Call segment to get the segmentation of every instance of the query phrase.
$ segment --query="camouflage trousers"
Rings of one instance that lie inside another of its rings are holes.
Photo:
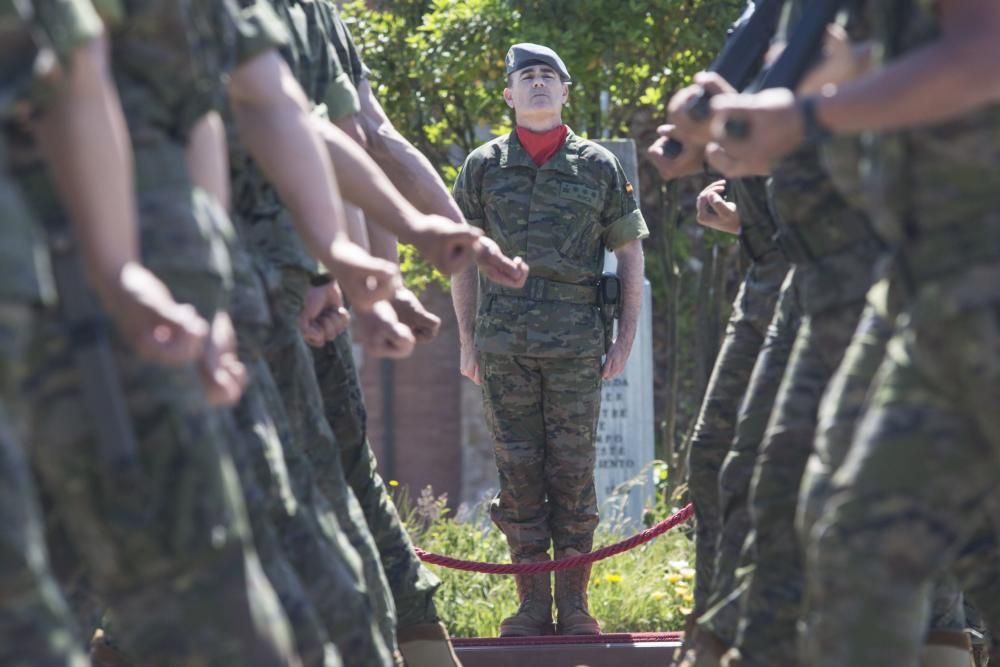
[[[14,407],[24,363],[25,343],[31,331],[31,316],[29,306],[11,303],[0,303],[0,436],[0,539],[0,664],[16,667],[83,667],[88,664],[78,631],[66,602],[51,572],[45,544],[43,526],[30,469],[21,448],[22,434],[8,407]]]
[[[389,493],[377,469],[377,462],[367,439],[367,415],[357,370],[353,358],[350,333],[344,332],[334,341],[313,351],[315,369],[322,395],[326,417],[341,453],[342,464],[348,483],[362,507],[366,521],[377,545],[382,565],[394,599],[399,628],[440,621],[432,598],[441,581],[421,563]]]
[[[556,552],[571,549],[586,553],[592,549],[593,535],[599,521],[594,478],[596,457],[595,436],[600,407],[601,365],[599,358],[543,358],[481,353],[480,364],[487,421],[493,435],[500,489],[490,506],[490,517],[505,535],[514,561],[529,560],[548,551],[551,545]]]
[[[699,626],[709,631],[730,647],[735,642],[739,614],[737,574],[746,537],[750,530],[749,491],[758,449],[763,438],[779,387],[787,366],[798,329],[801,314],[794,282],[794,273],[790,272],[784,280],[773,317],[751,375],[751,379],[738,414],[735,439],[720,472],[719,488],[721,523],[713,582],[706,612],[699,621]]]
[[[391,591],[381,564],[378,550],[361,506],[345,479],[340,449],[326,420],[322,395],[317,379],[312,356],[300,333],[298,320],[308,286],[309,275],[296,269],[283,271],[281,294],[272,303],[274,323],[265,351],[265,356],[286,411],[291,440],[300,444],[314,472],[315,484],[321,495],[328,500],[338,524],[351,545],[361,558],[363,583],[369,595],[374,624],[378,627],[384,643],[391,653],[396,653],[396,613]]]
[[[1000,448],[1000,417],[995,400],[1000,393],[1000,306],[982,287],[996,282],[975,280],[976,288],[960,291],[967,299],[943,298],[947,285],[939,283],[915,297],[899,318],[870,391],[869,401],[844,463],[835,473],[821,519],[815,525],[807,550],[811,610],[804,650],[805,661],[818,667],[852,665],[917,664],[930,610],[927,593],[935,576],[949,566],[982,525],[982,508],[995,508],[996,457]],[[993,265],[992,281],[1000,274],[1000,266]]]
[[[839,306],[802,317],[797,336],[756,461],[749,497],[751,531],[746,540],[742,576],[739,584],[741,617],[735,644],[749,665],[796,665],[798,652],[796,638],[804,578],[800,544],[794,537],[797,500],[803,473],[813,447],[820,400],[856,329],[864,301]]]
[[[115,620],[115,637],[126,653],[141,665],[298,665],[286,619],[251,544],[239,484],[217,414],[207,406],[194,368],[167,369],[142,362],[116,343],[116,358],[138,448],[135,465],[122,470],[106,463],[92,426],[102,416],[89,413],[67,340],[55,318],[49,317],[32,353],[32,457],[46,497],[51,501],[51,548],[70,569],[58,571],[62,583],[87,582]]]
[[[750,377],[762,345],[768,324],[773,316],[781,282],[788,268],[783,260],[776,259],[753,264],[739,290],[700,410],[690,444],[688,458],[688,492],[695,511],[695,568],[694,607],[692,615],[696,617],[705,611],[712,583],[721,523],[719,500],[719,473],[734,438],[739,407],[750,381]]]
[[[862,315],[850,345],[821,402],[816,440],[801,484],[796,522],[800,543],[807,544],[827,500],[833,475],[846,458],[858,424],[866,406],[869,390],[885,354],[886,346],[892,334],[892,325],[876,306],[869,303]],[[979,528],[963,549],[953,568],[955,575],[947,574],[938,579],[931,594],[931,609],[930,632],[963,630],[962,615],[957,609],[963,601],[961,590],[975,600],[987,624],[1000,629],[1000,579],[997,575],[1000,567],[1000,542],[990,517],[985,512]],[[807,598],[805,602],[806,616],[811,606]]]
[[[277,526],[279,521],[285,526],[292,525],[299,529],[299,539],[314,539],[309,526],[301,526],[309,517],[298,504],[291,487],[281,445],[260,391],[262,367],[266,371],[266,363],[241,355],[241,359],[247,366],[250,379],[243,396],[231,415],[224,415],[236,468],[239,475],[255,546],[266,576],[273,586],[292,629],[296,648],[304,667],[338,667],[342,664],[299,575],[286,556]],[[353,587],[353,580],[345,563],[339,584],[326,591],[342,600],[349,595]]]
[[[352,664],[370,666],[391,664],[391,657],[375,624],[358,621],[372,616],[367,590],[362,581],[360,557],[346,539],[329,504],[316,485],[315,473],[301,446],[293,439],[285,408],[262,350],[271,326],[270,309],[262,282],[242,246],[232,250],[235,288],[231,300],[231,311],[237,330],[240,358],[248,369],[249,383],[233,413],[240,439],[247,444],[240,478],[256,480],[255,502],[247,501],[256,542],[261,539],[260,530],[274,533],[278,549],[273,562],[267,557],[276,550],[257,547],[265,568],[292,623],[298,649],[305,664],[331,664],[329,642],[333,642],[341,656],[350,656]],[[244,495],[251,494],[245,484]]]

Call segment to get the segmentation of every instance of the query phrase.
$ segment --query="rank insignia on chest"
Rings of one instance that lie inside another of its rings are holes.
[[[565,182],[560,184],[560,198],[568,199],[593,206],[597,206],[600,198],[600,194],[597,190],[578,183],[569,183]]]
[[[634,190],[633,186],[630,182],[626,182],[625,189],[626,193],[631,194],[632,194]]]

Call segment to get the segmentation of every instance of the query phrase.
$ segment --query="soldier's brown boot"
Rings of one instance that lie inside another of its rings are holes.
[[[404,658],[406,667],[462,667],[461,663],[453,650],[447,630],[442,623],[426,623],[400,627],[397,631],[397,638],[400,651]]]
[[[520,603],[518,611],[513,615],[503,620],[500,625],[500,637],[507,637],[553,635],[552,609],[551,573],[547,573],[514,576]],[[533,558],[516,562],[541,562],[550,560],[547,553]]]
[[[589,613],[587,592],[591,570],[590,564],[570,570],[558,571],[555,575],[555,599],[558,616],[557,633],[561,635],[596,635],[601,633],[599,622]],[[571,557],[581,553],[573,549],[566,549],[556,553],[556,559]]]

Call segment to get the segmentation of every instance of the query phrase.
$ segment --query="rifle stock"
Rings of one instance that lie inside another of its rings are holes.
[[[784,0],[759,0],[736,21],[725,45],[708,70],[718,74],[738,90],[745,88],[752,80],[758,68],[758,62],[769,46],[777,26]],[[701,122],[709,117],[712,92],[704,90],[686,105],[685,111],[694,121]],[[662,154],[671,159],[678,157],[683,150],[683,143],[671,138],[664,146]]]
[[[806,4],[802,15],[793,28],[784,51],[764,75],[757,89],[786,88],[793,90],[798,87],[807,72],[815,63],[821,52],[827,27],[835,18],[845,0],[813,0]],[[739,119],[731,119],[726,122],[725,129],[727,135],[735,139],[746,139],[752,134],[752,128],[747,120]]]

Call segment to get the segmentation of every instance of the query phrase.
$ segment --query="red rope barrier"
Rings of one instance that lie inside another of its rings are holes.
[[[416,553],[421,560],[428,563],[462,571],[476,572],[488,574],[531,574],[567,570],[606,559],[632,549],[656,538],[675,527],[688,521],[693,514],[693,506],[689,504],[656,525],[620,542],[589,553],[581,554],[563,559],[528,563],[498,564],[464,560],[427,552],[419,548],[415,548]]]

